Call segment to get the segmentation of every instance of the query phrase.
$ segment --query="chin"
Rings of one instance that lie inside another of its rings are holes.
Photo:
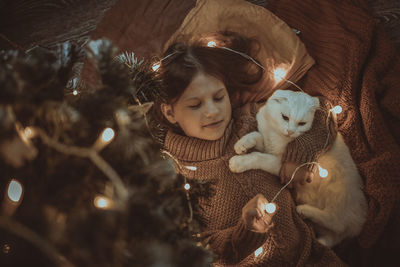
[[[219,139],[223,136],[223,132],[222,134],[218,134],[210,136],[208,136],[205,138],[203,138],[203,139],[211,141],[214,141]]]
[[[216,132],[210,135],[209,134],[207,139],[211,141],[214,141],[219,139],[223,137],[225,132],[225,130],[220,130]]]

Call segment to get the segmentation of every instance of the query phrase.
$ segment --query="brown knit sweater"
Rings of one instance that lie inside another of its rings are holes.
[[[260,192],[270,201],[282,186],[278,177],[260,170],[251,170],[240,174],[232,173],[229,169],[229,159],[235,154],[233,147],[240,137],[251,131],[256,130],[255,114],[257,110],[257,104],[248,104],[243,107],[235,110],[232,121],[227,128],[223,137],[215,141],[209,141],[180,135],[169,131],[166,136],[165,147],[179,162],[181,166],[177,166],[177,171],[189,179],[208,180],[216,180],[216,194],[208,199],[200,199],[201,214],[206,226],[202,235],[217,255],[216,266],[305,266],[343,266],[344,264],[330,249],[321,245],[315,240],[313,230],[300,218],[295,209],[296,205],[293,200],[291,193],[287,190],[282,191],[276,201],[279,207],[277,214],[273,218],[273,227],[265,234],[256,233],[246,229],[241,218],[241,211],[244,205],[253,197]],[[299,161],[313,157],[316,151],[321,149],[325,145],[327,129],[323,113],[318,113],[314,122],[315,126],[305,136],[310,135],[314,137],[313,142],[320,145],[308,147],[303,152],[307,157],[299,157],[301,153],[289,154]],[[264,251],[256,258],[254,253],[260,246]],[[193,166],[198,167],[196,171],[189,170],[183,166]]]

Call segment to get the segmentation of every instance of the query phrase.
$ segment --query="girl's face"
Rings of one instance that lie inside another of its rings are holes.
[[[193,79],[180,98],[172,105],[162,104],[161,108],[164,115],[170,123],[175,124],[177,123],[186,135],[206,140],[216,140],[222,137],[227,126],[231,119],[231,105],[228,93],[225,86],[222,81],[212,76],[199,72]]]

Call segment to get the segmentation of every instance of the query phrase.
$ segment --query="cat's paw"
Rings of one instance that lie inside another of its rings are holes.
[[[240,154],[244,154],[247,150],[255,146],[256,144],[256,140],[253,139],[255,138],[249,138],[249,136],[243,136],[239,141],[238,140],[234,146],[234,149],[236,153],[240,155]]]
[[[296,206],[296,209],[297,213],[305,217],[310,217],[308,216],[309,214],[309,206],[305,204],[301,205]]]
[[[244,161],[242,156],[233,156],[229,161],[229,167],[232,172],[237,173],[241,173],[247,170],[246,166],[245,161]]]
[[[318,239],[317,237],[317,241],[321,244],[325,246],[330,247],[330,243],[327,239],[323,237],[319,237]]]

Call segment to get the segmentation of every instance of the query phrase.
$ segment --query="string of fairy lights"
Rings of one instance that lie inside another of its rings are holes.
[[[212,40],[207,43],[207,47],[216,47],[238,54],[243,57],[251,61],[263,70],[271,73],[276,83],[277,84],[284,81],[294,86],[298,89],[303,92],[302,88],[293,82],[285,78],[287,74],[287,70],[280,66],[276,68],[272,71],[267,69],[253,58],[245,53],[226,47],[222,46],[217,46],[216,41]],[[279,195],[293,180],[296,174],[302,167],[310,165],[315,165],[318,167],[318,171],[319,177],[323,178],[327,178],[329,174],[328,170],[324,169],[318,162],[312,161],[314,162],[307,162],[299,165],[293,172],[288,182],[284,185],[280,189],[271,200],[269,203],[262,205],[265,212],[262,218],[267,225],[266,215],[275,213],[277,209],[275,202]],[[342,108],[340,105],[336,105],[328,110],[328,115],[326,120],[326,124],[328,128],[328,132],[325,144],[324,145],[323,150],[326,149],[329,142],[330,134],[329,128],[329,124],[331,113],[336,115],[342,113]],[[172,155],[166,151],[161,151],[164,153],[173,159],[173,160],[181,171],[186,169],[187,170],[195,171],[198,169],[194,166],[184,166]],[[153,71],[157,71],[160,67],[163,61],[177,53],[176,51],[169,54],[152,65]],[[263,248],[262,246],[255,250],[254,253],[255,258],[261,257],[259,256],[263,254]],[[190,184],[185,180],[184,188],[189,192]],[[190,210],[192,210],[190,203],[189,204]]]
[[[50,137],[41,129],[33,127],[29,127],[21,128],[17,122],[16,125],[16,129],[23,142],[30,146],[32,145],[30,140],[35,137],[41,138],[44,143],[57,151],[68,155],[72,155],[80,157],[87,157],[108,177],[116,192],[116,197],[112,198],[104,195],[98,195],[93,199],[94,206],[100,209],[123,208],[129,195],[127,188],[118,174],[98,153],[111,143],[115,136],[115,132],[112,128],[108,127],[104,129],[91,147],[87,148],[83,147],[68,146],[54,140]],[[15,211],[17,207],[21,204],[23,196],[23,186],[16,178],[12,178],[6,188],[6,194],[7,198],[3,201],[3,209],[8,215],[12,215]]]

